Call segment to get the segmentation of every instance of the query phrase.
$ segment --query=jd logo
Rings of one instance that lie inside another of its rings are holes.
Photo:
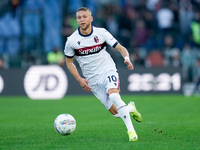
[[[58,99],[62,98],[65,94],[67,90],[68,84],[67,78],[65,73],[62,68],[56,65],[50,65],[46,66],[33,66],[29,68],[29,69],[26,73],[24,80],[24,87],[27,94],[31,99]]]
[[[36,84],[36,86],[33,90],[33,91],[37,91],[41,86],[44,86],[44,90],[47,91],[51,91],[55,90],[58,86],[59,82],[59,80],[57,76],[53,74],[50,74],[46,75],[41,75],[39,81],[37,86]],[[51,85],[53,85],[54,86],[50,86],[50,83],[48,83],[52,80],[55,80],[55,83]]]

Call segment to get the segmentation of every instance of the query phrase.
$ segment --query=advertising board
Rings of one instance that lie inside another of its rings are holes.
[[[41,66],[33,66],[27,69],[16,69],[0,70],[0,95],[3,96],[27,95],[31,99],[37,100],[38,99],[60,99],[65,96],[70,95],[86,95],[93,94],[84,91],[79,84],[71,74],[66,67],[62,68],[56,65],[45,65]],[[120,78],[120,84],[121,94],[171,94],[182,93],[182,85],[181,68],[168,68],[164,67],[160,68],[145,68],[138,67],[131,71],[126,68],[121,68],[118,70]],[[78,69],[79,73],[81,71]]]

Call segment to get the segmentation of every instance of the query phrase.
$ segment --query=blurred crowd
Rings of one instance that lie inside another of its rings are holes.
[[[200,76],[199,64],[200,56],[200,0],[114,0],[63,0],[0,0],[0,67],[4,68],[19,67],[28,67],[36,64],[50,64],[55,63],[64,66],[64,58],[63,51],[66,38],[77,29],[77,25],[75,15],[76,9],[82,6],[86,6],[90,8],[94,18],[93,25],[99,27],[104,27],[124,46],[129,50],[131,59],[135,66],[150,67],[154,66],[182,68],[185,81],[192,81],[197,80]],[[118,67],[123,60],[119,53],[114,52],[113,48],[109,47],[108,50],[112,55]],[[51,60],[53,59],[60,59],[58,60]]]

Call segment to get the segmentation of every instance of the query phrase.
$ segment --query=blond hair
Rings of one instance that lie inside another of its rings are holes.
[[[85,7],[79,7],[81,8],[77,9],[76,13],[80,11],[88,11],[91,15],[91,10],[89,8]]]

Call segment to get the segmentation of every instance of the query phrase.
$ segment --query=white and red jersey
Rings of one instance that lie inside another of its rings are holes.
[[[116,71],[117,70],[114,62],[110,55],[106,50],[106,46],[107,44],[113,47],[115,47],[118,43],[117,41],[106,29],[102,28],[92,27],[92,32],[88,35],[82,35],[78,29],[70,36],[67,39],[64,52],[66,57],[70,58],[75,57],[80,66],[82,70],[82,72],[86,79],[90,81],[92,83],[90,84],[95,84],[95,80],[102,74],[107,72],[108,71],[112,70]]]

